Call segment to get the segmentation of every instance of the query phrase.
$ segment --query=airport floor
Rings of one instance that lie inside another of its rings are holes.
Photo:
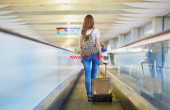
[[[71,95],[69,99],[66,103],[64,109],[65,110],[123,110],[122,106],[121,105],[118,101],[115,96],[115,94],[113,94],[113,101],[111,105],[109,102],[96,102],[94,105],[93,102],[88,102],[85,88],[85,74],[83,73],[80,78]]]

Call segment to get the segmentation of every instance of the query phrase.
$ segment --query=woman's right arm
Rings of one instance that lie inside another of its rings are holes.
[[[101,49],[99,38],[96,38],[96,43],[99,50],[99,52],[100,62],[98,63],[103,64],[103,58],[102,54]]]

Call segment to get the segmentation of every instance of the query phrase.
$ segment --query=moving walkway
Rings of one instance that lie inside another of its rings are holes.
[[[1,67],[0,71],[7,74],[1,74],[1,87],[4,87],[3,91],[1,91],[1,97],[3,93],[4,95],[0,100],[2,103],[9,102],[8,105],[2,105],[1,107],[2,109],[7,108],[7,110],[13,108],[23,109],[25,108],[39,110],[59,110],[63,109],[68,110],[98,110],[102,109],[108,110],[115,109],[119,110],[123,109],[130,110],[137,109],[144,110],[148,110],[155,109],[156,106],[140,95],[140,86],[137,85],[140,78],[142,78],[142,71],[140,67],[140,63],[143,62],[145,56],[145,49],[147,50],[144,45],[155,43],[159,41],[169,41],[169,31],[156,35],[147,38],[147,43],[144,39],[124,46],[110,51],[110,53],[115,54],[115,63],[116,65],[112,65],[108,66],[109,71],[107,76],[112,79],[113,89],[113,100],[112,104],[105,102],[99,102],[95,104],[87,101],[84,84],[84,72],[81,65],[79,59],[69,60],[69,55],[78,55],[78,54],[62,48],[49,44],[45,42],[41,41],[18,34],[1,29],[1,36],[0,46],[2,51],[1,56],[1,62],[6,61],[6,63],[0,63]],[[163,109],[170,109],[164,105],[164,101],[168,103],[168,94],[169,88],[164,88],[168,86],[168,75],[164,73],[169,71],[168,64],[167,62],[165,67],[163,68],[164,82],[164,87],[162,91],[163,100],[158,101]],[[134,57],[135,53],[139,57],[143,59],[138,59],[139,63],[132,67],[132,63],[129,57]],[[10,103],[11,98],[5,97],[10,95],[15,99],[15,103]],[[147,91],[143,90],[146,95],[154,99]],[[102,77],[105,69],[101,66],[101,75]],[[129,64],[121,67],[122,63],[126,63],[127,59]],[[169,54],[167,51],[166,60],[169,61]],[[127,54],[130,55],[123,58],[123,54]],[[17,66],[20,67],[21,72],[18,72]],[[11,53],[6,49],[15,50]],[[146,74],[149,74],[149,70],[147,70]],[[16,68],[12,67],[15,63]],[[7,78],[11,80],[5,80],[3,80]],[[118,64],[116,61],[121,61]],[[169,47],[165,48],[169,50]],[[10,75],[13,79],[10,79]],[[20,60],[15,60],[18,58]],[[12,87],[16,89],[12,89]]]

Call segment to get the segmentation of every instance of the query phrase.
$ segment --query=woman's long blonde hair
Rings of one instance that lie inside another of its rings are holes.
[[[88,29],[90,29],[94,28],[94,19],[92,15],[86,15],[85,19],[84,20],[84,21],[81,32],[82,36],[85,36]]]

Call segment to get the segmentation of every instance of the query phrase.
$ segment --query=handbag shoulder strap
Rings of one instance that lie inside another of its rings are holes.
[[[81,36],[81,38],[84,38],[85,36],[85,38],[89,36],[90,34],[90,37],[94,30],[94,27],[93,29],[89,35]]]

